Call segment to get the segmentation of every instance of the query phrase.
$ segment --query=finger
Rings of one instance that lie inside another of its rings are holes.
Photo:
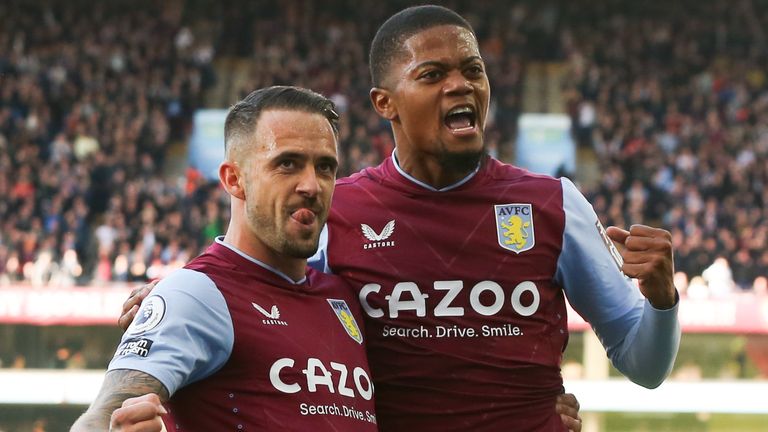
[[[164,425],[160,417],[150,419],[128,424],[114,423],[110,425],[110,432],[161,432],[165,431]]]
[[[133,305],[131,309],[121,315],[118,320],[118,324],[119,328],[125,331],[130,325],[139,309],[139,305]]]
[[[634,224],[629,228],[630,235],[635,236],[649,237],[656,238],[667,239],[671,241],[671,234],[669,231],[640,224]]]
[[[661,251],[631,251],[627,250],[622,255],[625,264],[651,264],[651,266],[660,265],[664,264],[668,262],[672,262],[672,258],[671,255]]]
[[[625,240],[624,244],[627,249],[633,251],[648,251],[671,252],[672,248],[671,242],[670,242],[663,238],[638,236],[634,235],[630,235]]]
[[[134,424],[143,421],[152,419],[162,414],[166,414],[167,412],[161,404],[154,403],[144,400],[117,409],[112,413],[111,420],[114,423],[119,425]]]
[[[651,278],[655,278],[659,280],[671,280],[673,273],[673,269],[672,265],[657,264],[653,262],[644,262],[646,263],[630,264],[625,263],[622,267],[622,272],[627,276],[641,280],[650,280]]]
[[[143,402],[147,402],[155,405],[156,406],[162,407],[162,403],[158,395],[154,393],[150,393],[140,396],[126,399],[121,406],[125,407]]]
[[[577,414],[580,408],[580,404],[574,394],[568,393],[562,393],[557,396],[556,403],[556,407],[558,413],[564,413],[558,410],[561,408],[572,408]]]
[[[674,267],[673,261],[670,255],[653,252],[625,252],[623,255],[624,262],[622,266],[639,266],[643,268],[634,268],[635,271],[651,274],[653,273],[666,276],[666,273],[672,272]]]
[[[560,416],[563,423],[570,431],[575,432],[581,432],[582,428],[582,422],[580,418],[572,418],[562,414]]]
[[[138,310],[141,303],[155,287],[160,280],[155,280],[151,282],[133,290],[128,298],[124,303],[122,308],[121,315],[118,320],[118,325],[121,329],[126,330],[133,320]]]
[[[155,402],[150,402],[146,400],[138,400],[130,404],[119,408],[112,412],[112,419],[120,423],[132,423],[153,418],[163,414],[167,414],[168,412],[162,404]]]
[[[562,416],[564,416],[575,419],[578,418],[578,407],[576,406],[557,403],[556,406],[556,412]]]
[[[615,242],[623,245],[626,239],[630,234],[630,232],[626,230],[614,226],[610,226],[606,229],[606,233],[609,238]]]
[[[135,305],[139,305],[146,296],[148,285],[143,286],[132,290],[128,298],[123,304],[123,313],[130,309]]]
[[[136,290],[134,290],[135,296],[139,298],[139,301],[143,301],[143,299],[147,297],[160,281],[159,279],[155,279],[142,286]]]
[[[132,291],[128,298],[124,301],[122,309],[123,313],[130,309],[134,306],[139,304],[143,300],[138,295],[141,289],[140,288],[138,292],[137,290]]]
[[[645,274],[646,268],[644,263],[636,264],[627,264],[626,261],[622,267],[622,272],[627,276],[631,278],[640,279]]]

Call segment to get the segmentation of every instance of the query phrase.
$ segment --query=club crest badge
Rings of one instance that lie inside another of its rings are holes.
[[[362,345],[363,339],[362,333],[357,323],[348,306],[344,300],[332,299],[326,299],[349,336],[358,343]]]
[[[512,203],[508,204],[494,205],[494,209],[498,244],[502,247],[517,254],[530,250],[535,244],[533,213],[531,204]]]

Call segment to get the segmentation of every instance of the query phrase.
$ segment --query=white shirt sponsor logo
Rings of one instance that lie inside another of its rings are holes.
[[[314,358],[309,358],[305,367],[300,372],[305,375],[305,389],[311,393],[317,392],[319,388],[325,387],[329,393],[337,393],[345,397],[354,398],[359,396],[366,400],[371,400],[373,393],[373,385],[366,371],[360,367],[354,367],[350,378],[348,366],[340,363],[330,362],[330,371],[321,360]],[[280,377],[282,370],[294,368],[295,360],[290,358],[281,358],[274,362],[269,371],[270,380],[274,388],[284,393],[292,394],[303,390],[302,383],[286,382]],[[286,373],[284,376],[294,375]]]
[[[361,224],[361,229],[364,237],[371,242],[363,244],[363,249],[369,249],[383,247],[390,247],[395,246],[395,242],[391,240],[387,241],[394,233],[395,225],[395,220],[390,220],[384,227],[380,233],[377,232],[367,224]]]
[[[270,325],[279,325],[288,326],[287,322],[279,319],[281,315],[277,305],[273,305],[269,312],[265,309],[256,303],[252,302],[252,306],[264,315],[267,318],[262,320],[262,323]]]
[[[435,281],[432,288],[436,291],[446,291],[445,295],[432,310],[428,311],[426,299],[430,294],[423,293],[417,284],[413,282],[400,282],[395,285],[390,295],[383,296],[386,302],[388,318],[398,318],[401,311],[414,311],[417,317],[425,317],[429,311],[434,317],[465,316],[465,307],[453,305],[455,299],[464,292],[464,283],[460,279],[450,281]],[[469,292],[469,302],[472,309],[475,313],[485,316],[490,316],[498,314],[504,306],[506,294],[501,285],[493,281],[481,281],[474,285]],[[537,286],[531,281],[523,281],[516,285],[510,294],[509,302],[513,310],[518,314],[525,317],[530,316],[537,312],[540,304],[540,294]],[[371,318],[382,318],[385,314],[384,309],[372,307],[368,300],[368,296],[373,293],[379,293],[382,288],[380,284],[370,283],[363,286],[359,293],[359,299],[364,310]],[[483,303],[480,298],[485,291],[492,295],[493,301],[488,304]],[[531,301],[527,304],[523,304],[522,297],[526,292],[530,293]]]

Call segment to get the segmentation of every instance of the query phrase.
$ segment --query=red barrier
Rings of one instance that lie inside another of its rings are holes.
[[[0,324],[60,325],[114,325],[122,307],[130,292],[131,288],[125,285],[118,285],[107,288],[80,287],[70,288],[36,288],[29,286],[16,285],[12,287],[0,288]],[[704,333],[768,334],[768,297],[743,293],[720,299],[682,299],[679,311],[680,321],[684,332]],[[581,331],[588,328],[588,324],[569,307],[569,330],[574,331]]]
[[[768,334],[768,297],[754,295],[750,293],[737,293],[726,298],[710,299],[700,299],[682,298],[679,307],[679,317],[681,325],[683,331],[689,333],[720,333],[743,334]],[[590,327],[576,312],[569,307],[569,331],[581,331]]]

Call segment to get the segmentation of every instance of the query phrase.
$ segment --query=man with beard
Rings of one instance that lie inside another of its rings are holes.
[[[377,431],[373,392],[360,323],[359,305],[342,279],[306,268],[306,261],[317,249],[319,235],[328,215],[337,169],[337,115],[330,100],[310,91],[293,87],[271,87],[254,92],[229,110],[225,128],[226,159],[219,168],[220,183],[231,196],[231,220],[225,236],[217,238],[207,251],[159,283],[152,295],[146,298],[140,314],[123,336],[96,400],[73,426],[73,431],[118,429],[123,424],[110,418],[126,399],[148,393],[156,394],[131,405],[153,411],[143,422],[131,417],[135,430],[161,427],[159,414],[171,413],[165,419],[169,430],[183,431],[246,430],[280,430],[289,425],[296,430],[335,431],[344,430]]]

